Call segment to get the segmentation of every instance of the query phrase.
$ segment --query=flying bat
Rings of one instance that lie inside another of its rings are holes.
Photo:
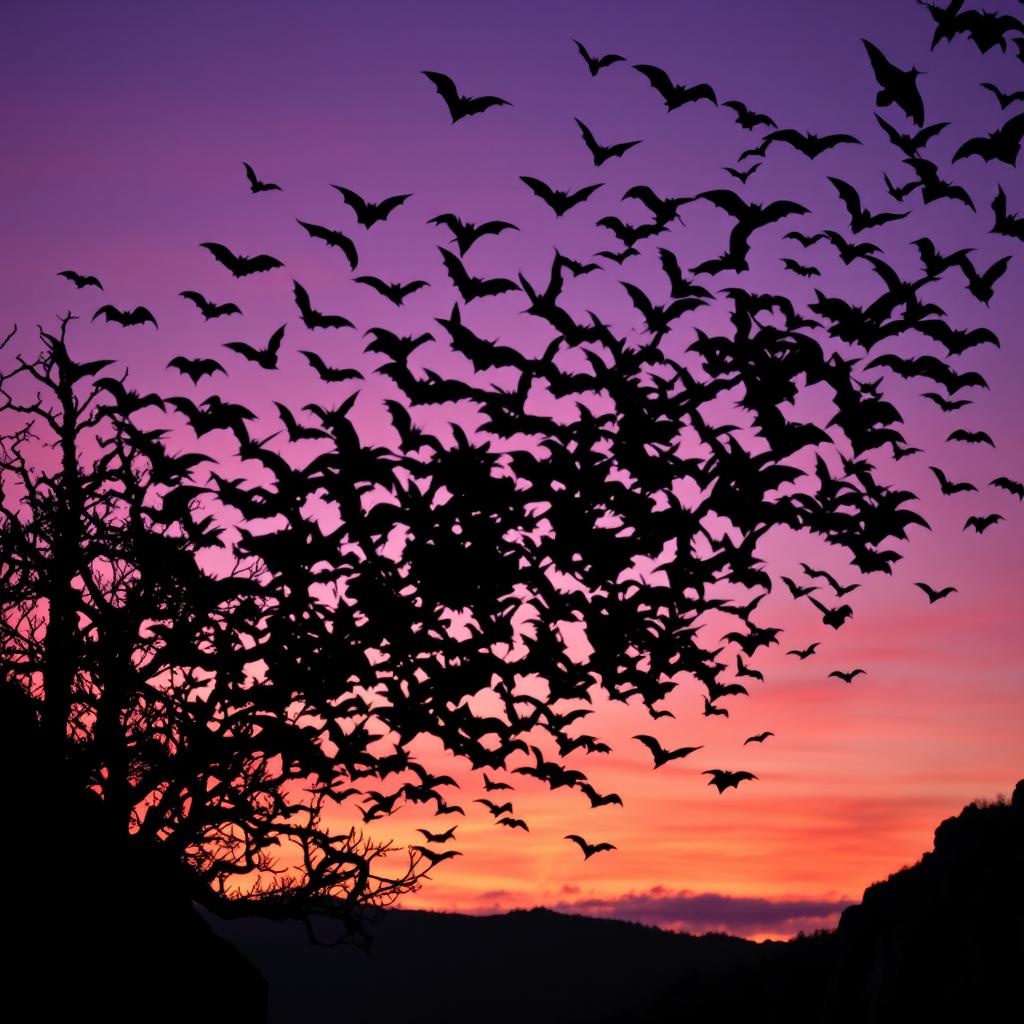
[[[196,291],[187,290],[179,293],[179,296],[191,301],[198,309],[205,320],[213,319],[225,316],[242,313],[241,309],[234,303],[230,302],[219,304],[206,299],[202,294]]]
[[[995,443],[987,432],[983,431],[969,431],[961,428],[953,431],[947,438],[947,441],[961,441],[967,443],[978,444],[983,443],[995,448]]]
[[[820,137],[811,133],[802,133],[794,129],[782,129],[766,134],[764,138],[763,144],[771,144],[777,142],[786,143],[810,159],[814,159],[828,150],[842,144],[860,144],[860,140],[851,135],[843,133],[832,134]]]
[[[749,737],[745,740],[743,745],[747,745],[753,742],[763,743],[767,738],[775,736],[774,732],[766,731]]]
[[[358,263],[358,253],[354,241],[341,231],[330,229],[326,227],[297,220],[310,236],[324,241],[328,246],[340,248],[348,260],[350,267],[354,270]]]
[[[820,642],[814,642],[807,647],[802,649],[795,649],[787,651],[787,655],[792,655],[797,657],[801,660],[805,660],[814,654],[818,646],[820,646]]]
[[[494,824],[505,826],[514,829],[518,828],[528,832],[529,830],[527,823],[521,819],[511,817],[499,818]]]
[[[939,406],[943,412],[952,412],[973,403],[970,399],[949,400],[937,392],[922,393],[922,397],[927,398]]]
[[[829,678],[837,678],[847,683],[852,683],[853,679],[862,674],[868,674],[861,667],[847,672],[847,671],[836,670],[829,673]]]
[[[91,286],[103,290],[103,286],[97,277],[90,275],[83,275],[71,270],[60,271],[57,276],[61,276],[72,282],[79,289]]]
[[[708,785],[716,787],[721,795],[728,788],[738,788],[740,782],[747,780],[757,780],[757,776],[747,771],[730,771],[718,769],[712,769],[701,773],[705,775],[711,775]]]
[[[724,101],[722,106],[732,109],[736,115],[736,121],[743,129],[751,131],[761,124],[772,127],[777,127],[776,122],[767,115],[759,113],[753,111],[742,102],[737,100]]]
[[[506,230],[518,230],[517,226],[508,222],[493,220],[476,225],[470,222],[464,222],[451,213],[446,213],[430,219],[428,223],[448,227],[452,234],[457,245],[460,256],[464,256],[478,239],[486,235],[496,235]]]
[[[114,322],[124,327],[151,323],[157,328],[157,323],[153,315],[146,307],[138,306],[131,310],[121,310],[111,304],[107,304],[96,310],[91,319],[96,320],[101,314],[105,316],[106,322]]]
[[[258,179],[251,165],[243,161],[243,165],[249,183],[251,192],[255,194],[261,192],[277,190],[281,190],[281,186],[277,184],[262,181]]]
[[[984,516],[970,516],[966,521],[963,530],[973,527],[979,535],[986,531],[985,530],[1004,519],[1002,515],[996,513],[992,513]]]
[[[1024,241],[1024,216],[1008,213],[1007,202],[1005,192],[1000,184],[991,205],[995,219],[994,226],[990,229],[990,233],[1000,234]]]
[[[982,82],[981,87],[992,93],[998,101],[1001,109],[1004,110],[1015,102],[1024,101],[1024,89],[1010,93],[1004,92],[991,82]]]
[[[494,96],[467,97],[459,93],[453,80],[443,73],[432,71],[421,72],[432,82],[448,108],[453,124],[462,118],[482,113],[493,106],[502,105],[511,105],[507,100]]]
[[[671,750],[664,748],[654,736],[640,734],[633,737],[647,747],[653,756],[655,768],[659,768],[671,760],[683,758],[702,748],[702,746],[690,747],[682,747]]]
[[[591,76],[596,76],[603,69],[617,62],[621,62],[626,59],[622,56],[614,53],[610,53],[596,58],[589,53],[582,43],[576,40],[573,40],[580,54],[586,63]]]
[[[601,852],[615,850],[615,846],[607,842],[602,842],[594,844],[589,843],[579,835],[573,834],[569,834],[564,837],[577,845],[583,853],[585,861],[595,854]]]
[[[207,242],[199,244],[211,253],[217,261],[227,268],[235,278],[268,271],[283,266],[282,262],[271,256],[263,254],[252,257],[238,256],[225,246],[218,243]]]
[[[980,156],[986,163],[995,160],[1015,167],[1024,133],[1024,112],[1011,118],[1000,128],[986,136],[972,138],[963,143],[954,154],[953,162],[972,156]]]
[[[629,141],[606,146],[600,145],[587,125],[579,119],[575,118],[576,123],[580,130],[584,141],[593,158],[595,166],[599,166],[611,158],[623,156],[628,150],[639,144],[640,140]]]
[[[978,487],[968,482],[953,482],[948,479],[943,471],[937,467],[929,467],[938,480],[942,495],[951,495],[963,492],[976,491]]]
[[[1024,500],[1024,483],[1019,482],[1005,476],[1000,476],[991,481],[991,485],[1005,490],[1018,497],[1019,500]]]
[[[759,162],[750,166],[746,170],[730,167],[723,167],[724,171],[738,180],[745,185],[751,175],[761,167],[762,163]]]
[[[223,344],[226,348],[244,356],[248,361],[253,362],[265,369],[271,370],[277,368],[278,355],[287,325],[283,325],[272,334],[266,348],[261,349],[241,341],[234,341]]]
[[[184,356],[176,356],[168,362],[167,367],[177,369],[181,374],[187,376],[195,385],[203,376],[212,375],[217,372],[226,373],[223,367],[217,360],[210,358],[201,358],[191,359]]]
[[[323,358],[311,351],[300,350],[300,352],[317,373],[321,380],[330,383],[338,383],[355,379],[363,379],[363,374],[357,370],[348,368],[335,368],[327,365]]]
[[[310,329],[355,327],[353,323],[343,316],[323,313],[313,308],[307,290],[297,281],[293,280],[295,302],[304,325]]]
[[[397,306],[401,306],[406,298],[414,292],[428,286],[428,282],[424,280],[416,280],[406,284],[396,283],[388,283],[377,277],[368,275],[353,278],[356,283],[360,283],[369,286]]]
[[[412,846],[411,849],[419,853],[434,866],[453,857],[462,855],[460,851],[450,850],[439,853],[423,846]]]
[[[661,95],[669,112],[685,104],[705,99],[717,105],[717,97],[712,87],[707,82],[690,87],[674,83],[667,73],[659,67],[646,64],[638,64],[633,67],[647,78],[652,87]]]
[[[427,842],[439,844],[443,844],[453,838],[458,825],[454,825],[444,832],[436,834],[422,828],[416,829],[425,837]]]
[[[342,196],[345,203],[351,207],[356,214],[357,222],[368,229],[377,223],[385,221],[392,212],[410,198],[411,194],[394,195],[376,203],[369,202],[352,190],[338,185],[332,185]]]
[[[862,39],[878,84],[880,88],[876,98],[876,105],[883,107],[894,103],[920,128],[924,122],[924,111],[923,102],[916,81],[921,72],[915,68],[905,71],[890,63],[878,47],[866,39]]]
[[[937,601],[957,592],[957,588],[953,586],[948,586],[940,590],[936,590],[926,583],[916,581],[915,585],[923,591],[927,596],[930,604],[934,604]]]
[[[804,265],[790,258],[781,258],[781,261],[786,269],[802,277],[810,277],[821,276],[821,272],[816,267],[808,265]]]
[[[603,794],[598,793],[589,783],[580,783],[579,788],[588,798],[592,808],[614,804],[622,806],[623,802],[621,798],[617,793]]]
[[[481,297],[495,296],[511,291],[520,290],[519,285],[507,279],[501,278],[485,279],[473,277],[469,275],[460,259],[452,252],[442,247],[438,247],[443,259],[445,267],[452,282],[458,290],[463,301],[467,303]]]
[[[583,202],[602,186],[598,184],[590,185],[570,193],[553,189],[541,180],[528,176],[520,176],[520,179],[560,217],[577,205]]]
[[[855,234],[867,229],[879,226],[886,223],[908,217],[908,212],[899,213],[885,212],[877,214],[873,214],[864,207],[859,195],[852,185],[841,179],[829,176],[828,180],[833,184],[840,198],[845,205],[849,214],[851,230]]]

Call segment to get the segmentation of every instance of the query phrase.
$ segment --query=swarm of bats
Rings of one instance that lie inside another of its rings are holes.
[[[727,172],[737,185],[662,195],[641,181],[613,208],[598,172],[609,161],[637,161],[641,139],[610,140],[603,125],[574,118],[582,143],[579,176],[553,183],[525,173],[517,178],[557,220],[588,217],[619,245],[591,255],[555,253],[544,277],[532,279],[511,266],[499,277],[480,273],[475,249],[520,229],[499,215],[475,223],[450,210],[428,218],[439,231],[434,278],[397,281],[367,273],[349,278],[396,308],[437,295],[444,311],[413,336],[381,323],[359,325],[294,279],[295,330],[357,332],[395,396],[384,403],[395,442],[370,446],[351,419],[364,373],[346,364],[352,341],[322,353],[294,344],[288,322],[267,334],[240,326],[225,355],[197,346],[168,363],[194,386],[230,371],[229,358],[272,372],[297,354],[336,392],[326,406],[285,392],[269,427],[245,406],[218,397],[144,399],[109,377],[102,384],[111,408],[122,418],[157,402],[198,437],[223,430],[235,436],[240,456],[261,469],[261,483],[210,473],[207,488],[173,477],[165,500],[197,547],[227,543],[193,509],[201,491],[244,520],[232,552],[259,561],[272,601],[305,600],[312,623],[299,639],[271,619],[267,635],[325,680],[333,699],[321,730],[339,780],[406,778],[388,791],[360,790],[366,822],[408,803],[431,805],[436,815],[465,813],[439,791],[453,780],[428,774],[408,754],[408,743],[426,731],[483,774],[485,792],[511,789],[498,772],[532,776],[551,788],[579,789],[594,808],[623,801],[601,793],[565,757],[609,748],[577,727],[597,686],[615,701],[639,700],[655,719],[672,716],[662,705],[683,676],[702,688],[704,715],[728,717],[727,700],[749,693],[739,678],[765,681],[750,659],[780,641],[780,629],[758,620],[757,604],[777,582],[835,631],[853,617],[851,574],[891,573],[910,530],[929,526],[910,505],[917,495],[883,482],[874,461],[916,454],[884,386],[891,376],[918,382],[938,415],[958,413],[987,382],[958,361],[963,352],[1000,341],[984,324],[954,328],[928,291],[944,277],[987,306],[1024,240],[1024,215],[1001,186],[988,204],[955,182],[956,164],[967,159],[1015,167],[1024,133],[1023,93],[981,82],[998,102],[991,131],[959,140],[947,167],[924,156],[933,139],[958,127],[928,118],[917,69],[900,67],[871,40],[863,41],[880,126],[892,156],[882,188],[823,173],[834,194],[829,226],[812,234],[798,228],[812,212],[792,195],[754,203],[744,192],[755,169],[791,150],[814,166],[863,141],[841,130],[817,134],[787,125],[704,82],[682,83],[659,67],[573,42],[590,77],[642,76],[675,124],[695,105],[723,108],[743,149]],[[988,267],[969,248],[943,254],[928,237],[914,241],[921,270],[906,279],[885,259],[888,226],[940,201],[992,212],[991,234],[1009,249]],[[348,209],[345,224],[326,226],[295,218],[310,240],[340,251],[339,274],[357,270],[362,231],[386,232],[392,220],[420,215],[411,192],[370,200],[347,186],[333,185]],[[817,536],[844,553],[851,568],[840,576],[804,563],[791,576],[773,575],[757,554],[757,542],[776,524]],[[284,267],[270,254],[241,255],[225,243],[203,242],[225,274],[218,296],[181,291],[203,321],[243,317],[232,283]],[[1020,48],[1024,24],[929,3],[935,46],[963,37],[984,52]],[[424,70],[457,133],[501,119],[510,102],[494,94],[465,95],[448,74]],[[494,299],[543,324],[549,341],[537,353],[476,332],[472,311]],[[805,304],[747,286],[752,256],[770,234],[794,246],[781,265],[808,290]],[[603,272],[626,293],[635,315],[628,332],[569,301],[576,278]],[[692,239],[674,242],[690,203],[716,210],[726,223],[724,252],[697,260]],[[826,260],[864,271],[875,284],[872,301],[855,304],[823,282]],[[834,415],[826,430],[791,415],[799,389],[819,384],[831,392]],[[663,735],[637,734],[658,769],[670,770],[704,748],[671,743]],[[158,328],[150,309],[105,304],[93,316],[129,328]],[[575,621],[593,649],[583,664],[569,657],[553,622]],[[729,314],[728,335],[710,337],[689,320],[715,301]],[[438,431],[432,410],[473,409],[479,427]],[[704,614],[730,615],[736,625],[713,646],[697,636]],[[704,769],[719,794],[758,777],[747,769]],[[499,826],[528,831],[509,800],[480,799]],[[643,254],[656,255],[661,275],[643,287],[622,275]],[[941,466],[930,467],[942,496],[981,492],[978,482],[951,480]],[[948,443],[995,446],[985,430],[955,427]],[[721,423],[708,409],[724,395],[733,399],[742,423]],[[963,528],[985,533],[1005,517],[988,510],[968,516]],[[547,681],[547,699],[526,696],[516,683],[532,673]],[[915,582],[930,604],[951,599],[955,586]],[[284,191],[243,164],[252,194]],[[616,847],[567,834],[586,859]],[[1000,475],[988,486],[1024,500],[1023,483]],[[746,588],[749,601],[711,596],[725,581]],[[62,270],[77,290],[104,287],[96,277]],[[337,512],[330,527],[306,509],[312,498]],[[821,639],[788,649],[800,662],[818,656]],[[455,826],[421,833],[433,847],[453,840]],[[477,714],[469,702],[488,691],[500,710]],[[458,853],[412,847],[432,867]],[[924,337],[933,352],[908,354],[903,338]],[[827,673],[848,685],[868,672],[855,667]],[[685,480],[703,496],[684,504],[675,485]],[[368,744],[386,735],[394,753],[370,754]],[[315,596],[324,584],[338,589],[333,606]],[[741,744],[762,746],[775,733],[764,729]],[[446,628],[456,615],[468,618],[465,632]],[[875,352],[896,338],[898,351]]]

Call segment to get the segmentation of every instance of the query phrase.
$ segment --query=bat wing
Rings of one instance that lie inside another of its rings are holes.
[[[412,194],[402,194],[389,197],[377,204],[377,215],[378,219],[382,220],[386,218],[399,206],[412,197]]]
[[[638,64],[633,67],[647,78],[649,82],[668,103],[675,89],[675,85],[667,73],[662,69],[656,66],[644,64]]]
[[[554,190],[544,182],[536,178],[528,176],[521,176],[520,180],[524,182],[536,195],[550,205],[554,203],[555,197]]]
[[[97,309],[91,318],[94,322],[101,314],[105,316],[107,322],[117,322],[123,326],[127,324],[128,314],[121,311],[111,304],[106,304]]]
[[[359,194],[350,189],[340,186],[332,185],[342,196],[344,202],[352,208],[356,215],[358,221],[362,222],[363,218],[366,216],[368,204]]]
[[[213,256],[216,260],[232,272],[233,275],[239,276],[238,271],[241,260],[226,246],[219,243],[200,243],[201,247],[206,248]]]
[[[848,211],[852,217],[861,215],[864,212],[859,195],[855,189],[847,182],[842,179],[830,176],[828,180],[833,184],[840,198],[846,206]]]
[[[424,75],[433,83],[437,91],[445,102],[454,121],[457,117],[461,104],[461,98],[453,80],[448,76],[442,73],[431,71],[423,71]]]

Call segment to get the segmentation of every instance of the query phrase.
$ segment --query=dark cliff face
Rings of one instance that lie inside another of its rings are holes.
[[[0,686],[0,788],[7,827],[0,849],[0,876],[4,881],[5,930],[9,940],[4,956],[4,985],[8,1019],[51,1021],[87,1019],[162,1022],[243,1021],[256,1024],[265,1019],[265,980],[235,948],[210,930],[157,850],[143,850],[103,827],[103,809],[98,798],[64,791],[55,768],[43,760],[35,717],[20,692]]]
[[[823,1019],[838,1024],[887,1024],[891,1021],[924,1020],[981,1020],[994,1013],[999,1005],[1020,1005],[1020,982],[1024,953],[1024,779],[1009,802],[968,806],[958,816],[947,819],[936,829],[934,849],[917,863],[866,889],[862,903],[844,911],[835,937],[836,964],[825,1002]]]

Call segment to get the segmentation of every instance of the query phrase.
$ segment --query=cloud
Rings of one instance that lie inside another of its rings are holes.
[[[587,898],[550,904],[551,909],[561,912],[623,920],[699,934],[718,930],[740,936],[771,934],[787,935],[833,927],[843,909],[851,904],[851,900],[771,899],[752,897],[737,897],[713,893],[673,892],[659,886],[644,892],[627,894],[611,898]]]

